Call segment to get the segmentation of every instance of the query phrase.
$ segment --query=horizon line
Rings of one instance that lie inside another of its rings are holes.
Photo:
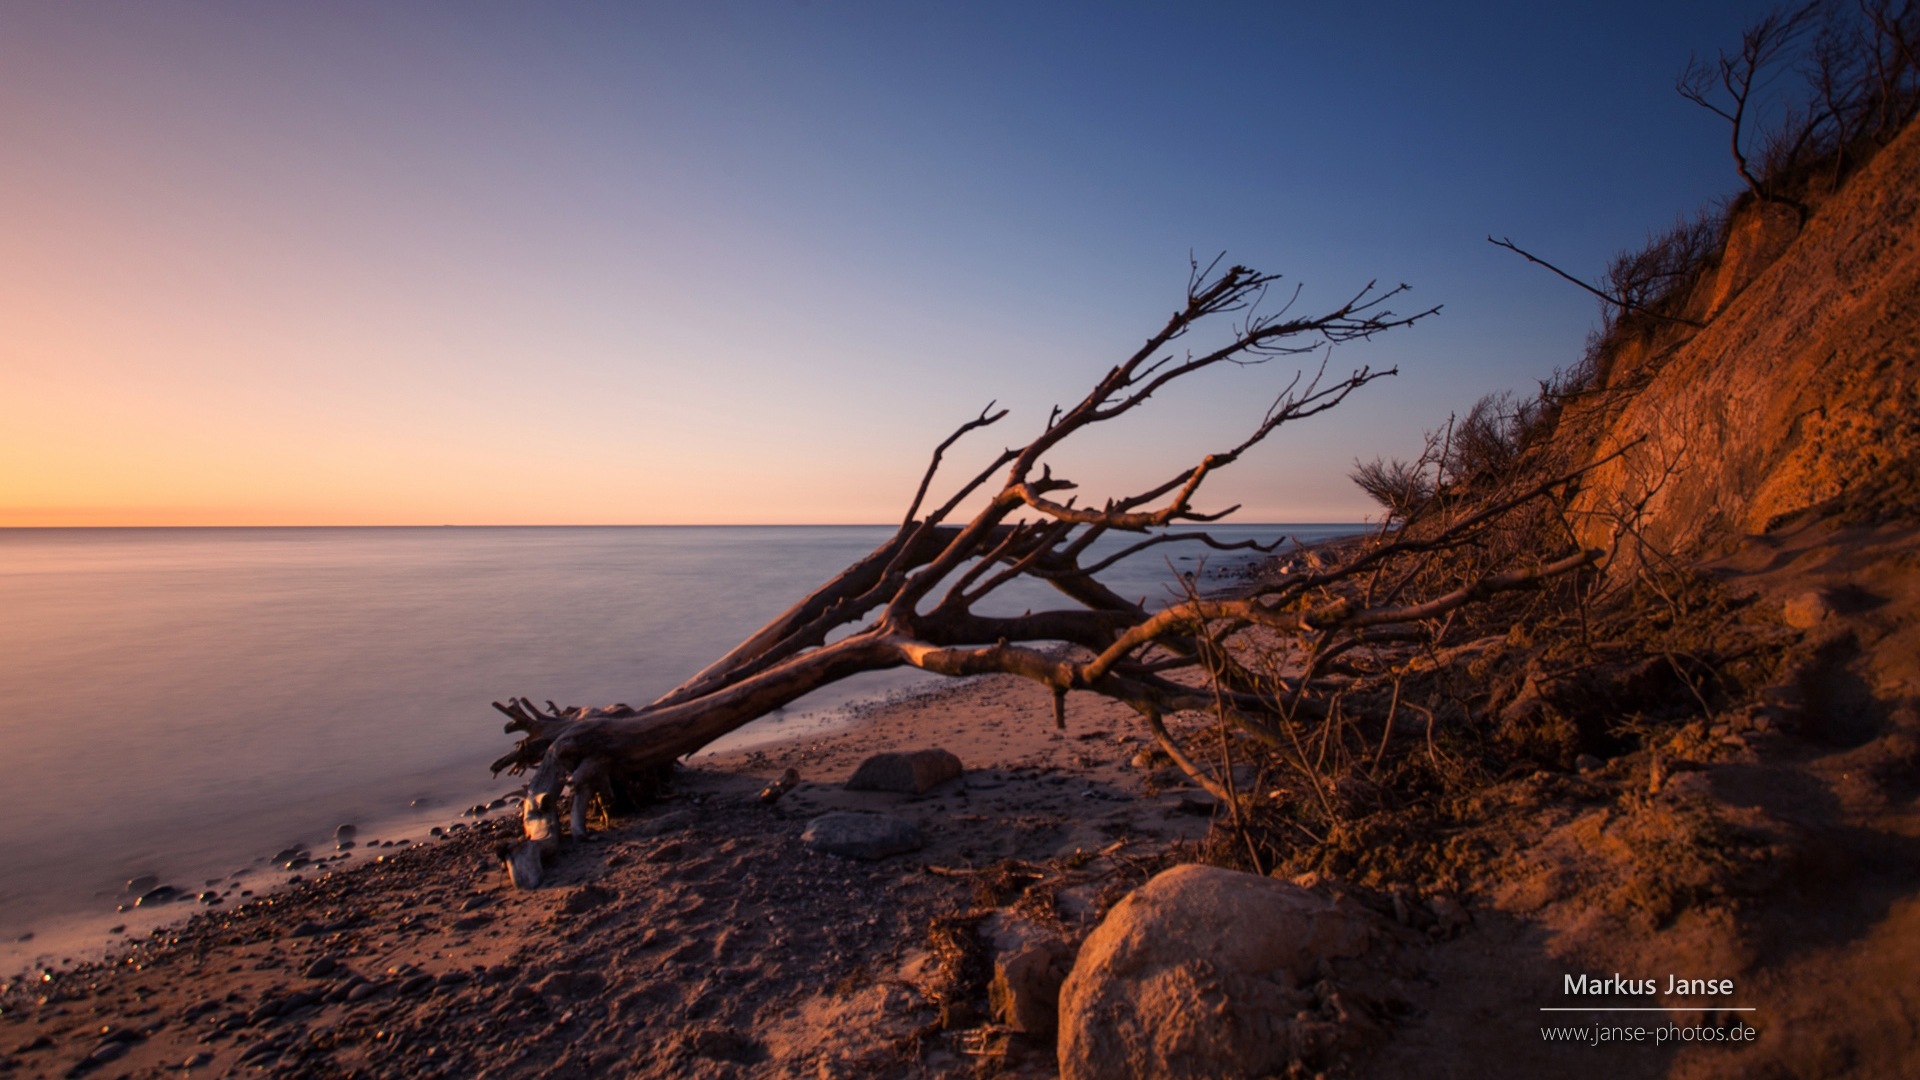
[[[134,529],[212,530],[219,529],[316,529],[529,528],[898,528],[900,522],[747,523],[676,522],[672,523],[478,523],[340,524],[228,524],[206,525],[152,525],[130,524],[98,525],[0,525],[0,531],[97,530]],[[1374,523],[1363,520],[1332,520],[1328,521],[1259,521],[1211,523],[1179,522],[1164,527],[1222,525],[1229,527],[1313,527],[1339,525],[1363,525],[1371,527]]]

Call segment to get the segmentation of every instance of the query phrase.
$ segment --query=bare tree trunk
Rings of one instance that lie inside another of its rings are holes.
[[[961,437],[1006,417],[991,405],[940,443],[898,530],[888,540],[685,683],[642,708],[544,708],[522,697],[496,705],[522,740],[494,769],[532,770],[522,812],[528,836],[509,860],[515,883],[536,886],[559,834],[560,798],[570,782],[575,790],[571,828],[585,829],[584,795],[615,775],[640,773],[683,756],[809,692],[857,673],[907,666],[953,676],[1006,672],[1049,688],[1061,725],[1070,692],[1096,693],[1134,707],[1159,737],[1163,714],[1214,709],[1258,735],[1270,735],[1274,717],[1312,715],[1319,701],[1313,672],[1272,692],[1245,672],[1224,671],[1221,686],[1201,685],[1203,647],[1243,628],[1376,639],[1407,623],[1433,619],[1493,592],[1522,587],[1589,562],[1595,553],[1565,553],[1536,567],[1490,574],[1420,605],[1315,603],[1337,585],[1382,568],[1401,555],[1469,541],[1492,517],[1470,515],[1426,541],[1387,545],[1346,565],[1223,600],[1197,596],[1154,613],[1111,592],[1096,576],[1121,558],[1164,543],[1198,543],[1217,550],[1273,550],[1250,542],[1224,543],[1202,531],[1168,531],[1176,523],[1218,521],[1236,508],[1202,513],[1193,504],[1205,480],[1286,424],[1333,408],[1383,373],[1361,368],[1338,380],[1296,374],[1247,437],[1143,492],[1083,507],[1044,461],[1050,451],[1080,431],[1137,410],[1166,384],[1214,367],[1307,353],[1412,324],[1438,309],[1400,317],[1383,306],[1406,288],[1365,288],[1344,304],[1318,315],[1288,318],[1292,299],[1270,315],[1258,309],[1276,277],[1236,266],[1218,274],[1195,267],[1184,305],[1137,352],[1107,372],[1079,402],[1054,414],[1031,442],[999,453],[938,506],[922,512],[944,455]],[[1056,609],[998,618],[974,611],[980,600],[1022,576],[1049,582],[1067,602]],[[1222,340],[1204,351],[1171,349],[1178,338],[1240,312]],[[1092,543],[1112,531],[1143,537],[1117,555],[1086,563]],[[948,518],[1004,469],[1001,485],[964,525]],[[1517,494],[1508,506],[1539,496],[1543,489]]]

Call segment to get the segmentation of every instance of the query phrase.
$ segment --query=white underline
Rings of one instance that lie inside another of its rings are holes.
[[[1551,1009],[1542,1006],[1541,1013],[1759,1013],[1759,1009],[1750,1006],[1740,1008],[1735,1005],[1675,1005],[1669,1009],[1656,1009],[1650,1006],[1643,1009],[1610,1009],[1601,1005],[1575,1005],[1566,1009]]]

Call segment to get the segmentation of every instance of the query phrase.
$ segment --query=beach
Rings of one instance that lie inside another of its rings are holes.
[[[1163,864],[1169,850],[1205,835],[1212,801],[1169,775],[1132,767],[1142,736],[1126,712],[1098,698],[1075,696],[1066,732],[1055,730],[1044,690],[995,676],[871,707],[845,728],[792,742],[697,757],[680,770],[670,797],[561,852],[548,887],[512,891],[493,849],[518,826],[502,814],[402,848],[371,848],[272,894],[155,929],[104,962],[9,979],[0,1016],[0,1067],[17,1076],[103,1075],[506,1076],[954,1075],[986,1055],[1018,1073],[1052,1074],[1051,1042],[1013,1034],[968,1010],[929,945],[930,925],[974,911],[986,867],[1030,866],[1052,900],[1034,916],[1068,939],[1084,933],[1098,911]],[[927,841],[921,850],[869,863],[809,851],[799,840],[810,818],[836,809],[886,812],[915,821]],[[846,791],[840,785],[872,751],[941,746],[961,756],[966,774],[921,795]],[[787,767],[801,774],[799,786],[770,806],[756,794]]]

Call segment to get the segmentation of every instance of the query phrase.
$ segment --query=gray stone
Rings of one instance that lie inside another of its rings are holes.
[[[1073,961],[1073,949],[1056,933],[1030,921],[998,912],[981,926],[981,935],[989,944],[992,956],[992,976],[989,985],[989,1000],[995,1019],[1014,1031],[1042,1037],[1052,1035],[1056,1028],[1061,987]]]
[[[1119,903],[1083,945],[1060,993],[1059,1063],[1062,1080],[1125,1077],[1165,1080],[1286,1074],[1297,1062],[1323,1056],[1357,1036],[1318,1012],[1314,986],[1331,960],[1361,955],[1373,940],[1368,915],[1290,883],[1212,867],[1185,864],[1160,874]]]
[[[864,761],[844,786],[849,790],[883,791],[910,794],[922,794],[943,783],[960,777],[964,770],[958,757],[944,749],[923,749],[913,751],[876,754]]]
[[[872,861],[920,849],[924,842],[919,830],[912,822],[894,815],[845,812],[834,812],[817,817],[808,823],[801,840],[815,850],[844,857]]]

